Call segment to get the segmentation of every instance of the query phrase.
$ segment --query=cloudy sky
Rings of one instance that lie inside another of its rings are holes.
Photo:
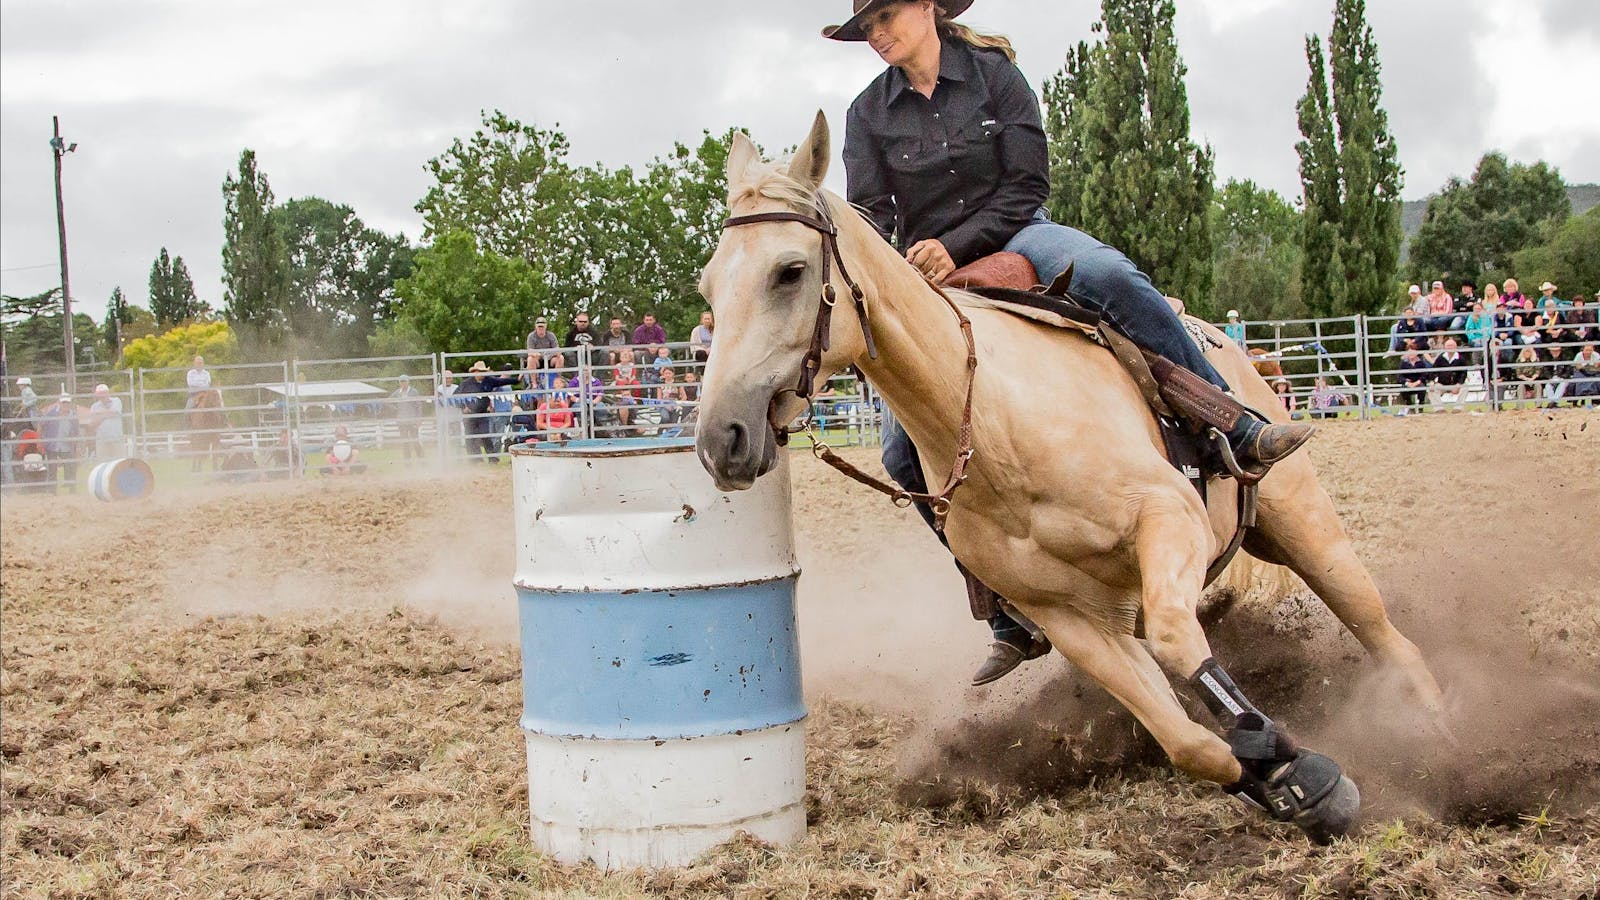
[[[797,143],[818,107],[839,123],[850,100],[882,66],[866,47],[820,40],[818,28],[843,20],[848,0],[386,0],[2,0],[0,24],[0,291],[22,296],[59,283],[49,137],[52,114],[80,149],[65,160],[65,191],[75,305],[99,319],[114,285],[143,303],[149,265],[162,246],[186,259],[202,298],[220,306],[221,183],[244,147],[254,148],[279,200],[312,195],[351,205],[370,225],[419,237],[421,221],[412,208],[428,187],[423,163],[475,129],[480,110],[498,108],[525,122],[565,131],[576,163],[640,164],[708,130],[742,125],[769,149]],[[1600,181],[1600,10],[1593,0],[1368,0],[1384,64],[1385,99],[1407,171],[1406,196],[1423,197],[1495,147],[1520,160],[1546,159],[1572,183]],[[1330,27],[1332,0],[1180,0],[1178,26],[1197,138],[1215,145],[1219,177],[1251,178],[1294,199],[1298,192],[1294,104],[1306,86],[1303,35]],[[1098,0],[979,0],[964,21],[1014,37],[1025,73],[1036,86],[1060,67],[1067,46],[1088,36]]]

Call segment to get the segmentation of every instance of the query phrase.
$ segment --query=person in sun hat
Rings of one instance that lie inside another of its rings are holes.
[[[821,31],[828,40],[865,43],[888,66],[850,105],[842,154],[847,176],[847,197],[931,282],[941,283],[960,267],[1005,249],[1027,257],[1045,285],[1073,268],[1072,296],[1101,312],[1107,322],[1138,345],[1172,362],[1161,378],[1204,393],[1221,408],[1236,409],[1227,384],[1188,334],[1162,292],[1122,253],[1079,230],[1051,222],[1043,209],[1050,187],[1048,152],[1038,99],[1018,65],[1009,39],[979,32],[955,20],[973,5],[969,0],[854,0],[849,20]],[[1227,436],[1233,454],[1247,466],[1266,468],[1297,450],[1313,433],[1309,424],[1273,425],[1257,412],[1241,410]],[[1001,612],[988,618],[995,635],[990,657],[972,678],[975,685],[997,680],[1026,660],[1049,653],[1050,643]],[[888,473],[907,491],[927,492],[917,452],[904,430],[896,424],[886,427],[882,460]],[[1001,607],[988,589],[969,576],[969,595],[975,617]],[[932,512],[919,503],[918,509],[932,525]]]
[[[463,409],[467,453],[470,461],[495,463],[499,462],[494,445],[495,430],[493,420],[492,393],[501,388],[515,385],[518,379],[514,373],[507,376],[492,375],[488,365],[479,359],[468,370],[468,377],[462,381],[453,396]]]

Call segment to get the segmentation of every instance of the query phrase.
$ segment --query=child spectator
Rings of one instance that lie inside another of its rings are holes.
[[[366,466],[359,462],[359,452],[350,439],[347,427],[342,424],[336,427],[332,442],[325,453],[325,465],[321,470],[321,475],[340,477],[365,472]]]
[[[538,432],[544,435],[545,440],[563,442],[571,437],[575,422],[571,400],[566,391],[567,383],[565,378],[557,377],[554,383],[554,393],[538,404],[535,426]]]
[[[1336,409],[1344,404],[1344,398],[1330,387],[1325,377],[1318,377],[1309,399],[1309,406],[1312,418],[1335,418],[1337,414]]]
[[[1298,405],[1298,400],[1293,393],[1288,379],[1279,377],[1273,380],[1272,385],[1274,392],[1286,411],[1290,413],[1292,418],[1299,418]]]

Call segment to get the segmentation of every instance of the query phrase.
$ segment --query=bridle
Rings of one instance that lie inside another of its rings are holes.
[[[825,199],[820,192],[813,196],[814,215],[791,211],[754,214],[730,218],[724,221],[724,229],[759,224],[784,222],[801,224],[819,233],[822,238],[822,287],[810,345],[802,360],[798,386],[778,392],[769,404],[767,420],[780,447],[787,444],[790,434],[804,432],[811,439],[814,456],[856,481],[887,495],[902,509],[918,502],[930,505],[936,530],[943,532],[955,491],[966,481],[966,468],[974,453],[972,442],[972,401],[977,359],[970,321],[942,288],[930,281],[926,283],[945,301],[958,320],[967,349],[967,381],[956,458],[943,490],[936,494],[910,492],[873,477],[837,456],[814,429],[814,383],[821,370],[823,354],[830,349],[831,312],[838,300],[830,266],[836,263],[842,279],[849,288],[870,360],[877,360],[877,350],[867,312],[864,292],[849,273],[838,244],[838,232]],[[801,426],[792,428],[775,421],[778,398],[788,392],[807,402],[808,413]]]

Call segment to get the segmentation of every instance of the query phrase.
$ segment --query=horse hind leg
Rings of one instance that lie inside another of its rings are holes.
[[[1417,702],[1436,716],[1442,714],[1444,704],[1440,690],[1419,649],[1394,626],[1370,573],[1358,557],[1327,494],[1310,473],[1296,486],[1264,480],[1257,526],[1244,545],[1252,555],[1286,566],[1303,580],[1360,643],[1382,665],[1399,675]]]
[[[1192,508],[1151,506],[1144,511],[1136,541],[1149,652],[1172,676],[1186,679],[1211,712],[1229,729],[1225,747],[1237,764],[1238,779],[1224,785],[1227,791],[1263,809],[1277,819],[1295,823],[1314,841],[1323,844],[1353,828],[1359,808],[1359,791],[1332,759],[1300,747],[1285,731],[1250,702],[1214,658],[1195,612],[1203,587],[1209,544],[1205,521]]]

